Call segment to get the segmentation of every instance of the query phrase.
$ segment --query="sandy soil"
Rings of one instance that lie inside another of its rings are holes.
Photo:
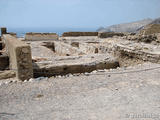
[[[90,74],[74,75],[69,75],[69,77],[64,77],[35,79],[31,80],[28,82],[14,82],[5,84],[1,84],[0,89],[0,120],[133,120],[139,119],[156,120],[160,119],[160,66],[159,64],[147,63],[142,64],[144,65],[138,65],[133,67],[114,69],[116,70],[107,70],[95,71]]]

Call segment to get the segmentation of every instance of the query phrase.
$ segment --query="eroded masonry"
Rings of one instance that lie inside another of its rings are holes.
[[[0,51],[0,79],[15,77],[20,80],[24,81],[29,79],[33,77],[39,77],[44,76],[49,77],[59,75],[73,74],[80,73],[91,72],[95,70],[108,69],[115,69],[118,67],[122,67],[134,65],[140,63],[147,61],[155,63],[160,63],[160,33],[156,32],[160,28],[156,27],[156,31],[151,31],[150,29],[155,27],[153,24],[142,30],[138,34],[128,33],[120,33],[108,32],[104,33],[92,32],[67,32],[60,36],[55,33],[26,33],[25,38],[18,38],[15,33],[7,33],[7,28],[1,28]]]

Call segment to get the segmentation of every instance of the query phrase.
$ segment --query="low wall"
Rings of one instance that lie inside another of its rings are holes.
[[[122,33],[109,32],[105,32],[103,33],[98,33],[98,37],[101,38],[107,38],[115,36],[121,36],[121,37],[125,35]]]
[[[98,36],[98,32],[64,32],[62,35],[62,37],[72,37],[85,36]]]
[[[43,41],[48,40],[58,40],[59,36],[55,33],[26,33],[25,38],[26,41],[42,41],[45,40]]]
[[[3,43],[4,42],[0,41],[0,50],[4,49],[3,48]]]
[[[42,62],[38,63],[33,63],[34,75],[35,77],[39,77],[43,76],[48,77],[59,75],[63,75],[70,74],[80,73],[91,72],[95,70],[116,68],[119,67],[119,62],[113,57],[108,54],[99,54],[97,55],[93,54],[89,54],[91,55],[77,56],[69,56],[62,57],[56,60],[54,60],[54,62],[48,64],[47,65],[45,61],[44,63]]]
[[[81,55],[85,53],[82,53],[82,51],[75,47],[71,47],[73,46],[60,41],[55,41],[53,42],[43,42],[43,46],[45,46],[50,49],[54,52],[61,56],[70,56],[73,55],[71,56],[77,55]]]
[[[5,43],[7,51],[9,56],[10,62],[10,68],[11,70],[15,70],[16,72],[16,77],[20,80],[25,80],[29,79],[33,77],[33,71],[32,64],[31,53],[31,49],[29,45],[24,42],[19,40],[15,37],[12,36],[8,34],[6,34],[2,36],[2,38]]]
[[[2,29],[1,27],[1,35],[6,34],[7,34],[7,28],[3,27]]]
[[[10,70],[6,70],[4,71],[0,71],[0,80],[4,79],[13,78],[16,76],[15,71]]]
[[[9,60],[8,56],[4,55],[0,55],[0,70],[4,70],[9,67]]]

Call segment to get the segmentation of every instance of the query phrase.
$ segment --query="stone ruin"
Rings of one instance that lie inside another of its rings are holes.
[[[98,36],[98,32],[64,32],[62,35],[62,37],[72,37],[85,36]]]
[[[2,34],[0,44],[0,79],[15,77],[22,81],[27,80],[33,77],[50,77],[60,75],[74,74],[87,73],[91,72],[95,70],[110,69],[115,69],[118,67],[124,67],[133,65],[147,61],[156,63],[160,63],[160,50],[159,43],[160,35],[159,33],[148,35],[129,34],[123,33],[117,33],[109,32],[111,33],[83,32],[67,32],[60,36],[55,33],[26,33],[25,38],[17,38],[15,34],[11,33],[7,33],[6,28],[2,28],[1,31]],[[154,41],[156,42],[150,45]]]

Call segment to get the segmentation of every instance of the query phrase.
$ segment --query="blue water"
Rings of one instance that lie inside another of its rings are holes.
[[[69,32],[73,31],[71,32],[78,31],[88,32],[92,32],[96,31],[96,28],[7,28],[7,32],[12,32],[17,33],[18,38],[19,37],[23,37],[25,34],[26,33],[31,32],[46,33],[58,33],[56,34],[61,35],[65,32]]]

